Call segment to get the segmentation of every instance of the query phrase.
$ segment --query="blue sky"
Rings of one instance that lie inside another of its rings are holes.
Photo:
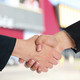
[[[69,6],[80,10],[80,0],[48,0],[54,5],[63,4]]]

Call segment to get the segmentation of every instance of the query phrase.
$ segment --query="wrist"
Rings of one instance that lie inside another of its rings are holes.
[[[63,31],[63,32],[66,36],[69,41],[70,45],[69,48],[75,48],[76,47],[75,42],[68,33],[64,30]]]
[[[24,42],[24,40],[18,39],[17,38],[16,43],[14,49],[12,53],[12,56],[19,57],[17,58],[22,58],[22,53],[21,53],[23,48]]]
[[[58,32],[60,33],[55,34],[55,37],[57,41],[61,46],[61,47],[63,50],[66,49],[71,48],[75,48],[75,42],[74,41],[67,32],[63,30],[63,31]]]
[[[27,40],[25,40],[17,39],[16,42],[14,49],[12,53],[12,56],[14,56],[22,59],[27,61],[28,60],[32,58],[36,55],[36,51],[35,47],[36,49],[35,41],[38,37],[39,36],[35,36]]]

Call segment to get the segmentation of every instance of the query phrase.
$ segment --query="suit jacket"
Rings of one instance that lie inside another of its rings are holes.
[[[71,37],[74,41],[76,45],[76,49],[78,49],[74,51],[76,52],[79,52],[80,50],[80,21],[77,22],[64,29]]]
[[[12,38],[0,35],[0,71],[4,68],[8,61],[14,48],[16,41],[16,39],[14,38]]]

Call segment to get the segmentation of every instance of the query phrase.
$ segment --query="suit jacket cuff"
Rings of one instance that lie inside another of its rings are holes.
[[[64,29],[67,33],[68,31],[68,33],[72,38],[74,41],[76,45],[76,49],[78,49],[73,51],[78,52],[80,51],[80,21],[77,22]]]

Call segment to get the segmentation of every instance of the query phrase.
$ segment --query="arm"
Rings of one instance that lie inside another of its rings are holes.
[[[64,29],[70,36],[74,41],[76,46],[75,45],[76,49],[76,52],[79,52],[80,50],[80,21],[77,22]]]
[[[4,68],[8,61],[11,55],[19,58],[23,58],[22,59],[27,61],[28,60],[34,56],[35,54],[34,55],[35,52],[34,53],[32,52],[31,51],[30,49],[29,49],[32,45],[28,43],[28,40],[23,40],[9,37],[0,35],[0,71]],[[32,39],[32,43],[34,43],[34,39],[35,41],[38,37],[39,36],[34,36]],[[35,51],[35,47],[35,44],[32,49],[33,50]],[[31,54],[30,53],[29,55],[30,51],[32,53]],[[29,40],[29,42],[30,42],[30,41]]]
[[[57,64],[57,60],[61,58],[61,55],[50,47],[44,44],[43,46],[43,50],[42,48],[41,52],[36,52],[36,48],[35,41],[37,40],[38,36],[35,36],[27,40],[19,40],[19,38],[16,42],[15,48],[14,49],[12,55],[22,59],[25,61],[31,60],[31,59],[35,61],[33,62],[31,62],[35,64],[34,65],[36,64],[34,62],[39,62],[39,66],[36,67],[39,67],[39,71],[40,69],[44,72],[45,72],[49,69],[47,68],[52,68],[53,64],[56,65]],[[56,52],[57,56],[55,54]]]
[[[80,51],[80,21],[78,22],[73,24],[62,31],[59,32],[54,35],[42,35],[36,40],[37,50],[37,51],[41,51],[41,50],[43,46],[43,44],[45,44],[54,48],[56,48],[54,49],[60,53],[65,49],[71,48],[75,49],[76,47],[77,51],[76,49],[77,52]],[[26,65],[28,66],[29,65],[29,61]],[[32,67],[33,70],[34,68],[37,69],[35,65],[33,69]],[[31,64],[30,67],[32,66]]]
[[[59,41],[59,40],[65,44],[65,46],[63,46],[63,49],[72,48],[75,49],[76,52],[79,52],[80,51],[80,21],[79,21],[69,26],[69,27],[66,28],[58,33],[55,34],[55,35],[53,35],[56,38],[57,41]],[[53,44],[50,44],[50,42],[47,41],[51,41],[52,42],[53,38],[50,38],[48,39],[48,38],[46,38],[46,36],[44,36],[44,39],[46,39],[46,42],[43,39],[41,36],[39,39],[36,40],[36,45],[38,45],[37,47],[38,49],[37,50],[39,51],[39,48],[38,48],[39,44],[41,44],[41,43],[46,43],[47,45],[49,45],[49,46],[53,46]],[[65,44],[65,43],[68,42],[68,44]],[[65,42],[65,41],[67,41]],[[63,39],[63,40],[62,40]],[[40,47],[41,48],[41,47]],[[40,50],[41,50],[41,49]]]
[[[10,57],[16,42],[16,39],[14,38],[12,38],[0,35],[0,71],[4,68],[8,61],[9,57]]]
[[[16,39],[14,38],[6,37],[2,36],[1,41],[3,41],[1,45],[0,46],[2,50],[1,49],[2,53],[0,54],[5,54],[1,57],[3,58],[0,57],[1,58],[1,62],[0,66],[3,66],[3,67],[1,67],[1,71],[3,69],[7,62],[9,58],[11,55],[14,56],[15,56],[24,60],[25,61],[29,61],[27,60],[33,59],[36,63],[38,61],[40,63],[39,66],[36,67],[38,67],[44,72],[45,72],[49,69],[46,68],[51,68],[53,66],[53,62],[55,61],[54,65],[55,64],[57,64],[57,61],[55,60],[60,58],[62,57],[60,56],[56,56],[56,59],[54,57],[53,56],[54,54],[52,48],[46,45],[43,45],[43,48],[41,52],[36,52],[36,47],[35,42],[38,37],[39,36],[35,36],[27,40]],[[59,55],[58,52],[57,55]],[[6,38],[6,43],[5,41]],[[5,62],[5,65],[4,64]]]

